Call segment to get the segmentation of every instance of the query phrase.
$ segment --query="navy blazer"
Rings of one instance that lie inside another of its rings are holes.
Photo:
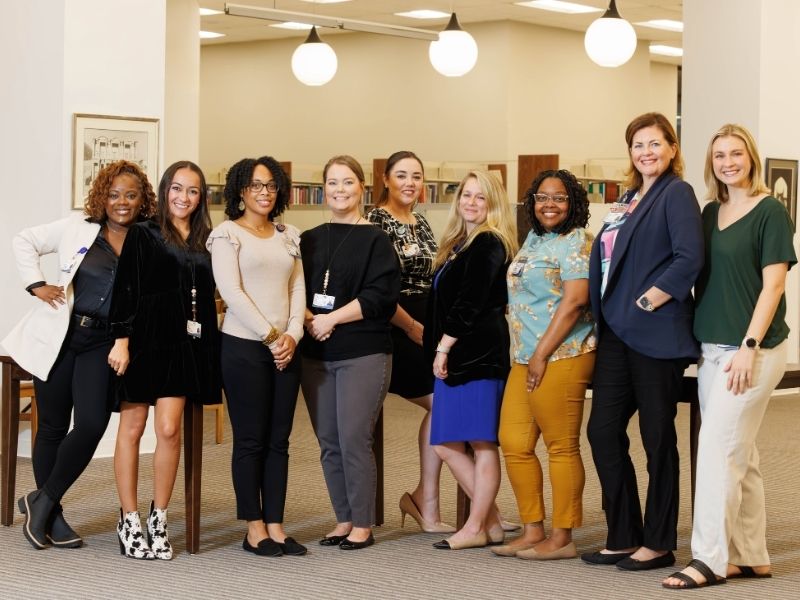
[[[626,344],[634,350],[649,357],[662,359],[685,358],[697,359],[700,355],[699,345],[693,336],[694,301],[691,291],[704,262],[704,247],[701,212],[691,186],[671,173],[666,173],[657,180],[640,201],[636,209],[618,231],[611,260],[605,292],[601,299],[600,288],[602,279],[600,243],[607,224],[601,229],[593,244],[590,261],[590,294],[593,313],[597,321],[600,340],[605,327],[609,327]],[[653,285],[673,297],[666,303],[651,313],[636,306],[635,301]]]

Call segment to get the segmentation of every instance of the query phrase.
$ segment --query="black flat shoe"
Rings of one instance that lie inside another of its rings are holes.
[[[614,565],[634,554],[632,552],[610,553],[603,553],[599,551],[594,552],[586,553],[581,554],[581,560],[587,564],[598,565]]]
[[[286,537],[283,543],[279,542],[277,543],[284,555],[293,556],[300,556],[305,555],[308,551],[306,547],[300,544],[292,537]]]
[[[340,546],[341,542],[345,540],[349,534],[344,535],[336,536],[327,536],[322,538],[319,542],[320,545],[325,546]]]
[[[374,536],[371,533],[366,540],[359,542],[352,541],[346,538],[339,543],[339,548],[343,550],[357,550],[372,546],[375,542]]]
[[[277,557],[282,555],[283,553],[281,546],[276,542],[270,538],[266,538],[258,542],[257,546],[252,546],[249,542],[246,534],[242,544],[243,550],[262,556]]]
[[[648,560],[639,560],[628,557],[616,563],[616,567],[621,570],[630,571],[638,571],[655,569],[669,567],[675,565],[675,557],[672,551],[666,553]]]

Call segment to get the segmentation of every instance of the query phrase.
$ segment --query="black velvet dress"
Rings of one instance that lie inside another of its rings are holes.
[[[189,402],[211,404],[221,402],[221,387],[218,328],[214,297],[215,284],[213,278],[210,255],[206,252],[194,252],[167,244],[157,223],[150,221],[134,225],[127,234],[119,260],[110,313],[111,333],[114,338],[129,337],[130,364],[120,383],[119,400],[153,404],[158,397],[185,396]],[[191,294],[193,282],[197,292],[197,320],[201,325],[201,337],[193,338],[187,332],[187,320],[192,319]]]

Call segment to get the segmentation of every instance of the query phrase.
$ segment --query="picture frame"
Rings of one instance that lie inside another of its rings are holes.
[[[72,209],[82,209],[92,184],[98,173],[103,167],[112,162],[123,159],[137,164],[146,174],[154,189],[158,182],[159,118],[131,117],[75,113],[73,119],[73,146]]]
[[[790,215],[795,231],[797,230],[797,202],[798,180],[798,160],[784,159],[766,158],[765,169],[765,175],[766,183],[775,198],[784,203]]]

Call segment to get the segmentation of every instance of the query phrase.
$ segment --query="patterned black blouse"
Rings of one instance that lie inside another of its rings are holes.
[[[420,214],[412,212],[417,221],[416,225],[405,224],[395,218],[383,208],[378,207],[372,210],[367,217],[370,222],[377,225],[387,233],[399,258],[401,266],[401,295],[427,294],[430,290],[433,271],[433,263],[438,247],[430,226],[426,219]]]

